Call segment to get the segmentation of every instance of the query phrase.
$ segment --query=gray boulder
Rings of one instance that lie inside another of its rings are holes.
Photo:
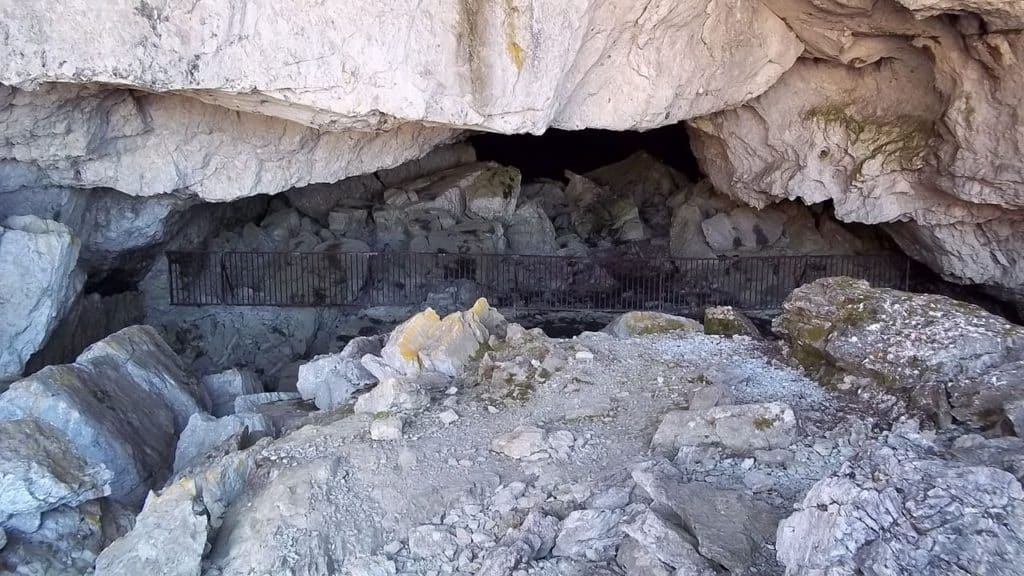
[[[624,513],[620,510],[604,510],[587,509],[571,512],[562,522],[551,555],[595,562],[613,560],[623,537],[623,533],[620,524]]]
[[[180,361],[150,327],[129,327],[89,347],[74,364],[48,367],[33,375],[15,383],[0,398],[0,422],[27,418],[48,424],[65,435],[88,466],[103,466],[112,474],[111,497],[124,502],[139,502],[150,486],[161,481],[169,468],[178,430],[183,430],[191,415],[201,411],[206,404],[196,399],[198,384],[181,369]]]
[[[233,414],[235,399],[240,396],[263,393],[264,389],[255,374],[251,370],[234,368],[218,373],[205,376],[200,379],[200,386],[210,400],[211,406],[210,412],[215,416],[219,417]]]
[[[778,530],[778,556],[789,576],[877,574],[956,574],[986,576],[1019,574],[1024,561],[1024,493],[1020,481],[1008,472],[994,467],[962,462],[919,435],[900,431],[893,433],[868,446],[847,462],[837,474],[817,482],[807,493],[794,514],[781,523]]]
[[[84,283],[84,276],[76,267],[81,244],[65,225],[31,216],[12,216],[0,225],[0,384],[12,381],[20,377],[30,356],[44,345],[57,324],[71,308]]]
[[[559,523],[557,519],[537,511],[531,511],[519,527],[511,529],[502,537],[497,546],[487,551],[483,556],[480,569],[476,572],[476,576],[508,576],[521,564],[547,556],[555,544]]]
[[[826,278],[795,289],[783,305],[783,313],[773,321],[773,330],[787,341],[792,357],[809,371],[835,385],[852,375],[863,393],[883,394],[905,400],[911,408],[934,418],[939,424],[949,424],[954,417],[972,425],[996,426],[1006,417],[1001,404],[1021,397],[1022,388],[1016,377],[1020,369],[1009,365],[1024,359],[1024,329],[975,306],[937,295],[917,294],[870,287],[867,282],[846,278]]]
[[[60,430],[27,418],[0,423],[0,526],[13,515],[37,515],[64,505],[73,506],[109,494],[110,472],[101,465],[90,466],[77,453],[67,437]]]
[[[656,461],[639,465],[632,473],[633,479],[657,505],[678,515],[688,532],[697,538],[699,553],[733,571],[746,570],[764,556],[768,544],[774,542],[776,528],[781,515],[774,507],[756,500],[742,492],[719,489],[705,483],[680,481],[678,472],[664,461]]]
[[[703,328],[700,322],[689,318],[650,311],[632,311],[620,315],[603,330],[617,337],[624,338],[673,332],[702,332]]]
[[[195,378],[187,372],[181,360],[163,340],[154,328],[143,324],[125,328],[88,347],[79,356],[75,363],[82,365],[97,363],[110,363],[118,365],[126,378],[160,398],[170,411],[174,420],[175,432],[180,433],[185,427],[193,414],[207,411],[211,405],[209,399]]]
[[[715,576],[713,564],[696,551],[697,540],[683,529],[670,523],[653,511],[647,510],[633,522],[623,527],[624,532],[630,536],[632,540],[652,555],[664,565],[692,576]],[[643,561],[646,555],[633,551],[636,561]]]
[[[555,229],[549,218],[542,208],[539,201],[532,200],[518,208],[510,219],[510,223],[505,232],[506,237],[510,251],[515,254],[534,255],[552,255],[556,253],[559,247],[557,242]]]
[[[735,209],[727,213],[720,213],[704,221],[702,227],[707,243],[716,254],[725,254],[761,251],[769,247],[781,238],[787,218],[786,214],[779,210],[767,209],[759,211],[746,206]]]
[[[691,205],[681,205],[675,210],[671,222],[669,241],[669,250],[672,257],[679,258],[713,258],[717,256],[707,242],[703,232],[702,225],[705,218],[703,212],[699,207]]]
[[[354,412],[361,413],[375,414],[383,412],[403,412],[420,410],[430,405],[430,394],[417,381],[411,378],[402,378],[388,378],[381,382],[370,391],[359,397],[354,406]]]
[[[750,319],[741,312],[730,306],[723,306],[719,307],[711,307],[705,310],[704,321],[704,332],[710,335],[733,336],[741,335],[758,339],[762,338],[760,332]]]
[[[233,437],[244,435],[248,441],[254,441],[260,438],[274,435],[273,425],[269,418],[260,414],[236,414],[217,418],[207,414],[192,415],[187,426],[180,436],[176,449],[173,467],[175,474],[188,466],[199,457],[223,444]]]
[[[97,557],[95,576],[199,576],[201,569],[202,556],[207,544],[208,518],[197,504],[199,500],[195,482],[184,480],[170,486],[159,494],[154,494],[149,497],[131,532],[114,542]]]
[[[173,416],[159,397],[127,378],[117,365],[110,362],[94,362],[87,366],[77,365],[52,366],[15,383],[0,399],[0,420],[34,419],[61,430],[69,439],[78,453],[91,466],[102,465],[112,473],[111,497],[127,501],[139,501],[151,483],[165,476],[174,449],[175,431]]]
[[[378,380],[361,362],[362,356],[380,354],[383,343],[382,337],[359,337],[351,339],[340,353],[318,356],[299,367],[297,388],[303,399],[312,400],[320,410],[330,410],[348,403],[355,393],[375,384]]]
[[[717,406],[701,410],[672,411],[666,414],[654,435],[651,446],[656,453],[671,457],[681,448],[687,446],[719,446],[734,454],[752,454],[757,450],[766,450],[789,447],[798,437],[797,421],[793,411],[786,403],[774,403]]]

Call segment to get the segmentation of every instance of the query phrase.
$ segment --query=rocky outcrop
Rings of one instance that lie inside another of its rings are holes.
[[[864,392],[898,397],[946,425],[954,418],[975,426],[996,427],[1006,417],[1002,405],[1024,396],[1017,374],[1024,355],[1024,329],[978,307],[940,296],[914,294],[893,290],[872,288],[865,282],[842,277],[817,281],[795,290],[783,305],[783,313],[773,322],[773,329],[788,342],[792,358],[830,384],[846,388],[855,387]]]
[[[808,576],[825,572],[838,575],[851,575],[869,572],[892,574],[1014,574],[1024,559],[1024,536],[1019,527],[1024,520],[1024,490],[1015,476],[997,467],[962,462],[919,435],[898,431],[862,450],[835,475],[818,482],[809,490],[795,513],[778,525],[778,559],[786,565],[786,575]]]
[[[823,6],[801,11],[801,2],[768,2],[792,26],[817,59],[800,59],[769,91],[741,107],[695,120],[690,123],[695,152],[718,190],[759,208],[781,199],[800,199],[809,204],[831,200],[841,221],[883,224],[905,251],[957,281],[991,285],[1017,292],[1024,281],[1020,267],[1023,166],[1019,160],[1024,145],[1019,130],[1022,37],[1018,31],[993,32],[1005,26],[1014,31],[1020,10],[995,2],[942,2],[902,1],[919,18],[945,12],[981,14],[990,28],[987,33],[970,17],[962,18],[959,28],[939,18],[916,20],[907,11],[888,3],[877,3],[872,9]]]
[[[84,277],[76,268],[80,244],[66,226],[32,216],[15,216],[7,219],[0,227],[0,384],[14,380],[20,377],[31,355],[43,346],[58,323],[71,308],[83,285]]]
[[[297,389],[304,399],[312,400],[320,410],[330,410],[349,402],[354,393],[374,384],[379,380],[360,362],[364,356],[380,354],[383,343],[383,337],[358,337],[349,341],[340,353],[319,356],[299,367]]]

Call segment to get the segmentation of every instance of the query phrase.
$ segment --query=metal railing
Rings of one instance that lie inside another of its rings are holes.
[[[794,288],[816,279],[832,276],[849,276],[867,280],[874,286],[909,289],[911,262],[903,255],[838,256],[755,256],[702,259],[660,259],[508,255],[504,254],[446,254],[395,252],[340,253],[172,252],[168,253],[170,304],[196,306],[219,305],[239,306],[358,307],[423,304],[431,294],[458,287],[489,299],[493,306],[530,310],[662,310],[680,313],[704,310],[707,306],[728,305],[747,310],[776,310]]]

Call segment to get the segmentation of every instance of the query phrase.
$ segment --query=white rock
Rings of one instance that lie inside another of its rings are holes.
[[[371,422],[369,432],[372,440],[385,441],[397,441],[402,439],[403,425],[403,420],[399,415],[387,414],[385,415],[376,415]]]
[[[439,420],[446,426],[450,425],[459,419],[459,415],[453,410],[448,410],[441,412],[438,416]]]
[[[348,402],[355,393],[377,382],[377,377],[367,369],[361,361],[364,356],[381,353],[382,339],[377,337],[359,337],[351,340],[340,353],[318,356],[299,367],[297,389],[304,399],[312,399],[320,410],[331,410]]]
[[[622,510],[591,510],[572,511],[562,522],[552,551],[552,555],[596,562],[614,559],[617,549],[623,538],[622,530],[619,524],[623,516]]]
[[[696,551],[697,540],[680,527],[672,525],[654,512],[647,510],[631,523],[623,526],[623,531],[668,566],[696,576],[709,576],[715,574],[712,564]]]
[[[442,319],[431,308],[419,313],[397,327],[388,338],[381,353],[385,362],[395,370],[410,377],[424,372],[440,374],[451,377],[459,376],[469,362],[473,360],[492,333],[503,334],[505,321],[498,312],[491,308],[485,299],[479,299],[472,308],[464,312],[455,312]]]
[[[218,418],[205,414],[197,413],[192,416],[187,426],[181,434],[176,448],[174,462],[174,473],[180,472],[209,451],[219,447],[233,437],[239,442],[244,432],[247,440],[254,442],[260,438],[274,435],[273,424],[267,417],[259,414],[233,414]]]
[[[391,411],[417,411],[430,405],[430,395],[415,380],[408,378],[388,378],[380,383],[371,390],[358,398],[354,406],[354,412],[374,414]]]
[[[67,437],[61,431],[27,418],[8,422],[0,422],[0,525],[5,524],[9,517],[19,515],[37,515],[63,505],[75,506],[89,500],[109,495],[111,474],[103,465],[90,466],[78,455]]]
[[[80,365],[117,365],[119,370],[134,383],[159,397],[171,412],[174,420],[175,431],[179,433],[184,429],[192,415],[206,411],[210,406],[210,400],[204,390],[181,360],[153,327],[145,325],[138,325],[128,327],[106,337],[85,349],[75,361]]]
[[[512,431],[495,437],[490,444],[490,449],[495,452],[501,453],[518,460],[528,457],[548,447],[546,431],[536,427],[523,425],[516,428]]]
[[[702,332],[703,328],[700,322],[684,317],[649,311],[635,311],[620,315],[607,326],[604,331],[620,338],[634,337],[652,334],[661,334],[678,331],[683,332]]]
[[[852,458],[835,474],[817,482],[796,507],[797,511],[779,525],[777,555],[789,574],[805,576],[827,570],[838,575],[851,575],[874,569],[887,573],[944,572],[962,570],[956,566],[972,566],[977,573],[1010,574],[1018,571],[1024,549],[1021,535],[1010,527],[1019,525],[1024,513],[1024,492],[1018,479],[1008,472],[989,465],[960,460],[917,435],[898,431],[871,444]],[[1019,447],[1014,457],[1005,460],[1020,460]],[[876,518],[886,518],[885,523],[873,524]]]
[[[0,384],[17,379],[21,374],[29,357],[43,346],[58,323],[70,309],[82,288],[84,276],[76,267],[81,244],[64,225],[30,216],[9,217],[0,227]]]
[[[200,379],[200,384],[211,402],[211,413],[215,416],[220,417],[234,413],[234,400],[239,396],[262,393],[264,390],[256,376],[251,370],[234,368],[218,373],[205,376]]]
[[[207,541],[208,520],[206,514],[196,511],[195,501],[197,497],[195,482],[191,480],[183,480],[167,488],[159,494],[150,495],[131,532],[113,543],[96,558],[96,576],[136,576],[142,574],[150,574],[156,576],[194,576],[200,573],[200,566]]]

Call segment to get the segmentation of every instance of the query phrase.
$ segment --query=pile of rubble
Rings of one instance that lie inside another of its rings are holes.
[[[482,299],[469,309],[442,317],[428,308],[384,336],[353,339],[341,352],[316,358],[299,369],[299,393],[266,393],[250,371],[233,370],[196,381],[150,327],[130,327],[89,348],[73,365],[47,368],[0,395],[3,546],[0,561],[16,574],[206,574],[223,576],[261,573],[386,575],[461,574],[481,576],[540,575],[818,574],[915,573],[1011,574],[1024,558],[1024,439],[993,433],[1014,430],[1012,422],[982,429],[975,419],[934,424],[912,403],[878,405],[864,374],[858,387],[827,389],[807,376],[775,343],[764,339],[732,309],[710,309],[704,323],[652,312],[626,313],[602,331],[559,340],[508,322]],[[1013,334],[1017,327],[950,300],[876,290],[843,279],[819,281],[793,294],[777,324],[791,351],[802,343],[793,329],[812,302],[848,303],[854,294],[887,302],[916,299],[924,318],[945,318],[943,338],[958,342],[985,326]],[[824,358],[870,331],[898,335],[904,319],[886,324],[847,314],[844,325],[825,336]],[[987,368],[998,372],[1015,359],[1009,351]]]

